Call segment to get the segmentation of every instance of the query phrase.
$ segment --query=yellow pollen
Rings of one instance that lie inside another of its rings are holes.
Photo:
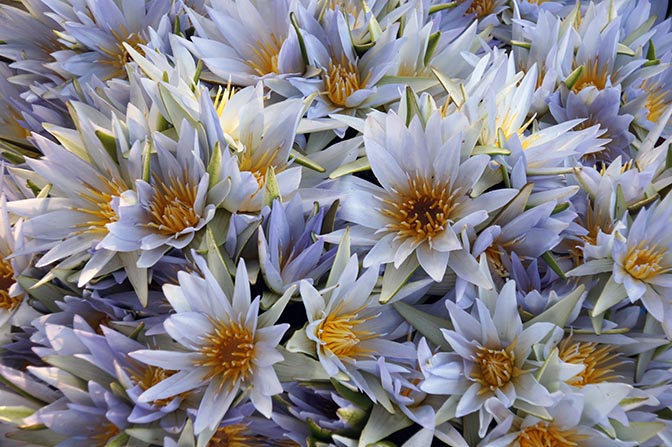
[[[526,427],[519,435],[516,440],[519,447],[573,447],[583,445],[582,441],[586,440],[587,436],[578,433],[574,430],[569,429],[565,430],[545,422],[540,422],[534,425]]]
[[[577,93],[586,87],[593,86],[600,90],[604,89],[607,83],[608,73],[605,66],[601,71],[598,57],[595,59],[584,64],[584,68],[579,78],[572,87],[572,90]]]
[[[413,178],[408,180],[408,190],[398,194],[398,201],[383,200],[387,207],[380,211],[398,222],[398,223],[387,225],[389,229],[397,232],[400,238],[412,238],[419,242],[432,239],[440,234],[450,222],[451,211],[459,204],[454,199],[458,190],[450,194],[448,184],[436,183],[432,180],[424,178]]]
[[[509,272],[502,260],[503,250],[496,247],[493,244],[485,250],[486,257],[488,264],[495,273],[502,278],[506,278],[510,276]]]
[[[658,82],[649,83],[646,79],[641,86],[647,95],[645,106],[648,111],[647,118],[649,121],[658,122],[662,115],[672,102],[669,97],[668,90],[662,88]]]
[[[251,433],[247,424],[243,423],[237,423],[218,428],[214,435],[208,443],[206,447],[298,447],[299,445],[293,441],[286,439],[275,440],[267,438],[261,435],[255,435]]]
[[[360,74],[358,68],[347,59],[345,55],[341,55],[341,62],[336,62],[332,59],[329,65],[328,73],[324,75],[324,79],[326,87],[326,94],[328,98],[333,104],[341,107],[345,107],[347,98],[353,93],[366,85],[369,75],[363,80],[360,79]]]
[[[89,437],[91,441],[93,441],[92,447],[102,447],[106,446],[111,439],[118,435],[121,431],[116,425],[109,421],[107,421],[101,425],[95,427],[96,433]]]
[[[473,1],[467,10],[465,15],[475,14],[477,18],[482,18],[488,15],[493,13],[497,5],[498,1],[496,0],[473,0]]]
[[[221,379],[221,386],[228,385],[231,389],[237,384],[250,378],[252,374],[252,362],[254,355],[254,335],[248,328],[238,322],[232,321],[211,320],[214,327],[213,331],[204,337],[205,342],[200,351],[202,356],[195,364],[209,369],[205,379],[211,379],[217,377]]]
[[[113,197],[119,196],[127,189],[122,181],[113,178],[111,175],[107,178],[100,175],[99,179],[105,187],[101,189],[83,181],[86,190],[78,195],[91,205],[87,207],[74,208],[74,210],[91,216],[91,220],[75,226],[82,229],[76,233],[96,233],[103,235],[108,233],[106,225],[117,221],[118,217],[112,207],[111,202]]]
[[[0,309],[4,309],[8,311],[11,311],[19,307],[23,299],[23,295],[15,296],[13,297],[9,295],[9,289],[14,283],[14,272],[10,262],[4,259],[0,259]]]
[[[593,384],[610,381],[619,378],[618,374],[614,374],[614,368],[622,362],[616,360],[621,355],[611,351],[611,346],[607,345],[600,346],[598,343],[590,342],[572,342],[571,337],[567,337],[559,346],[559,358],[565,362],[584,366],[584,370],[580,373],[570,379],[568,383],[573,386],[582,387],[589,384]]]
[[[249,172],[253,174],[260,189],[265,185],[266,175],[269,168],[273,167],[276,173],[282,171],[287,165],[286,160],[275,160],[281,148],[277,148],[272,151],[267,151],[262,153],[258,153],[248,148],[242,152],[238,153],[239,159],[239,168],[241,172]]]
[[[646,280],[654,277],[660,274],[670,270],[670,266],[661,265],[663,261],[666,251],[655,245],[651,246],[645,241],[641,241],[638,245],[629,247],[624,260],[624,269],[633,277],[640,280]]]
[[[231,99],[235,93],[235,89],[231,85],[230,79],[225,89],[223,89],[219,86],[213,102],[214,107],[219,117],[221,116],[228,103]]]
[[[481,394],[501,388],[510,382],[513,378],[518,376],[522,371],[515,366],[514,342],[505,349],[491,349],[481,346],[477,350],[474,356],[474,367],[471,373],[471,378],[483,386],[479,393]]]
[[[131,62],[132,58],[130,54],[123,45],[125,43],[144,56],[144,51],[140,46],[147,43],[144,38],[136,33],[129,33],[122,27],[121,33],[113,29],[111,33],[117,42],[114,49],[109,49],[101,48],[101,51],[107,55],[109,59],[100,60],[99,63],[112,66],[115,70],[113,74],[106,79],[118,77],[124,77],[124,70],[125,64]]]
[[[246,61],[249,66],[260,76],[262,76],[273,73],[277,74],[279,73],[278,62],[278,56],[282,46],[282,42],[276,37],[274,33],[270,33],[270,41],[262,42],[257,41],[252,47],[252,51],[255,57]]]
[[[142,375],[131,373],[131,379],[144,391],[161,382],[176,373],[176,371],[167,370],[153,365],[143,365],[142,370]],[[158,407],[163,407],[169,404],[176,397],[174,396],[167,398],[155,400],[151,402]],[[183,396],[189,393],[183,393],[178,396]]]
[[[196,197],[197,187],[191,184],[186,173],[182,181],[170,175],[168,183],[164,183],[155,178],[154,193],[148,210],[153,220],[145,225],[155,228],[160,232],[167,235],[172,235],[177,234],[186,229],[195,226],[199,221],[200,217],[194,208]]]
[[[340,358],[352,358],[358,356],[370,354],[370,350],[360,347],[360,342],[370,339],[375,338],[376,334],[372,332],[363,330],[358,326],[376,317],[359,318],[359,309],[350,313],[340,313],[344,304],[342,301],[330,314],[326,316],[317,329],[318,338],[324,343],[324,347]]]

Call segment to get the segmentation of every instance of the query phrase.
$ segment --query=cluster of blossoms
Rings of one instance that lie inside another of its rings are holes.
[[[665,0],[19,0],[0,9],[0,445],[67,447],[417,446],[486,447],[672,447],[672,23]]]

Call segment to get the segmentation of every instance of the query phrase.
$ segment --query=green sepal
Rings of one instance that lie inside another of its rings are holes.
[[[531,49],[531,43],[529,42],[519,41],[515,40],[511,40],[510,43],[513,46],[526,49],[529,50]]]
[[[364,156],[353,161],[345,164],[336,169],[329,175],[329,179],[335,179],[353,173],[367,171],[371,169],[371,166],[368,157]]]
[[[395,309],[408,323],[435,345],[440,347],[447,351],[452,351],[452,347],[443,336],[441,329],[453,329],[451,322],[442,318],[425,312],[403,302],[400,301],[392,304]]]
[[[567,87],[567,88],[571,90],[579,79],[585,68],[584,65],[580,65],[570,73],[564,81],[564,83]]]
[[[567,278],[565,273],[555,259],[550,251],[546,251],[542,256],[542,258],[547,264],[561,279],[566,280]]]
[[[635,53],[631,48],[624,44],[619,42],[617,48],[617,54],[621,55],[632,56],[630,57],[635,56]]]
[[[317,172],[323,173],[326,172],[326,168],[315,162],[306,156],[294,149],[290,149],[290,159],[295,159],[296,163],[300,165],[308,168]]]
[[[452,1],[446,3],[431,5],[429,9],[429,15],[433,14],[442,10],[455,8],[455,7],[459,5],[460,2],[456,1]]]
[[[442,32],[438,31],[430,34],[425,52],[425,55],[423,61],[424,65],[427,66],[431,60],[432,57],[440,40],[441,34]]]
[[[388,303],[408,281],[414,272],[419,268],[419,264],[415,256],[408,257],[397,269],[392,263],[386,265],[382,281],[382,288],[378,303],[383,304]]]

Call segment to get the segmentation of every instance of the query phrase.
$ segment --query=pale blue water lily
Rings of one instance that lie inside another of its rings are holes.
[[[290,22],[290,12],[294,9],[293,2],[288,0],[275,1],[270,4],[257,0],[245,0],[241,1],[219,0],[206,7],[207,15],[203,16],[190,10],[189,15],[196,29],[197,36],[193,40],[197,54],[211,71],[225,82],[230,80],[234,85],[247,86],[256,84],[260,79],[282,77],[292,74],[302,74],[305,68],[297,35]]]
[[[335,252],[335,248],[325,252],[324,239],[312,240],[322,232],[323,219],[327,209],[321,208],[304,220],[301,198],[296,194],[288,204],[282,204],[276,199],[273,203],[270,213],[266,219],[266,224],[260,228],[258,235],[259,261],[266,285],[276,293],[282,294],[292,285],[304,279],[315,283],[331,266]]]
[[[131,353],[131,357],[147,364],[177,372],[148,389],[139,398],[140,402],[149,402],[172,397],[188,391],[206,387],[198,411],[194,424],[196,434],[206,431],[212,433],[226,414],[241,390],[247,390],[254,407],[267,418],[272,414],[272,396],[282,392],[282,387],[273,368],[274,363],[282,361],[283,357],[275,348],[289,326],[285,324],[275,325],[259,318],[259,298],[251,299],[248,276],[244,261],[240,261],[236,272],[235,289],[233,297],[227,297],[202,260],[197,260],[198,267],[206,278],[180,271],[179,278],[180,284],[163,286],[166,297],[176,312],[164,322],[165,331],[182,346],[183,351],[156,350],[139,350]]]
[[[209,176],[201,159],[196,131],[183,122],[182,131],[178,142],[157,133],[154,138],[156,156],[151,163],[152,169],[150,182],[140,179],[135,182],[136,191],[127,191],[114,200],[114,207],[119,219],[106,225],[109,232],[99,245],[103,248],[123,252],[141,251],[137,263],[138,267],[152,267],[171,248],[183,249],[193,240],[195,233],[202,229],[214,217],[215,205],[208,200]]]
[[[453,302],[445,300],[454,330],[441,329],[442,334],[454,351],[450,352],[441,352],[430,357],[428,348],[419,360],[425,379],[420,388],[430,394],[462,395],[455,411],[458,418],[478,411],[480,423],[479,434],[484,436],[493,417],[489,410],[493,400],[499,401],[505,408],[515,407],[519,401],[533,406],[546,407],[552,405],[554,400],[550,392],[538,382],[528,361],[534,344],[540,343],[556,326],[548,322],[539,322],[524,328],[518,312],[514,282],[508,281],[490,308],[480,299],[475,300],[471,314],[457,307]]]
[[[324,117],[335,112],[353,114],[357,111],[391,102],[400,97],[399,84],[377,85],[394,61],[394,55],[401,49],[402,40],[396,38],[398,26],[393,25],[386,29],[376,40],[375,45],[359,57],[352,41],[346,19],[339,11],[326,10],[322,25],[307,13],[300,16],[306,31],[303,36],[305,41],[307,57],[310,64],[321,71],[320,77],[304,78],[295,77],[289,78],[289,82],[306,97],[314,93],[319,95],[307,114],[308,118],[314,119]]]
[[[333,284],[338,286],[321,292],[306,281],[300,282],[300,290],[308,321],[305,331],[308,343],[314,345],[320,363],[329,376],[337,378],[340,372],[348,376],[352,384],[368,395],[371,400],[376,401],[376,397],[367,381],[367,376],[371,381],[371,374],[363,375],[362,371],[375,371],[377,358],[384,357],[392,361],[400,359],[411,359],[415,357],[415,349],[407,343],[402,343],[395,341],[404,331],[401,319],[391,307],[379,305],[372,291],[378,277],[378,266],[371,267],[358,276],[358,256],[352,255]]]
[[[53,69],[88,82],[93,76],[102,79],[125,77],[124,65],[131,59],[123,43],[137,48],[141,45],[151,44],[153,48],[162,49],[172,26],[169,16],[170,4],[169,0],[153,0],[146,2],[139,2],[107,0],[82,2],[74,0],[48,4],[52,10],[49,15],[63,27],[58,39],[65,48],[50,54],[56,60],[50,64]]]
[[[444,120],[438,111],[432,114],[424,128],[417,117],[412,119],[408,127],[395,112],[370,114],[366,121],[364,132],[366,152],[374,173],[381,186],[354,180],[346,185],[348,197],[343,203],[339,216],[348,223],[355,224],[360,244],[373,246],[363,261],[365,266],[392,263],[398,267],[410,257],[415,258],[424,271],[435,281],[441,281],[448,268],[466,280],[480,285],[489,286],[478,270],[477,262],[465,249],[458,235],[466,228],[471,228],[485,221],[489,213],[499,208],[516,193],[511,189],[502,189],[488,192],[473,198],[469,193],[487,168],[489,157],[482,155],[464,158],[471,150],[462,140],[460,129],[467,122],[463,116],[455,113]],[[412,146],[416,150],[409,155],[407,149]]]

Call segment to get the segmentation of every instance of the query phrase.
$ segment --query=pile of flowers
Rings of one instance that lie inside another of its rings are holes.
[[[0,440],[2,446],[108,447],[331,446],[475,447],[672,446],[672,31],[666,2],[654,0],[138,0],[22,0],[0,6]]]

